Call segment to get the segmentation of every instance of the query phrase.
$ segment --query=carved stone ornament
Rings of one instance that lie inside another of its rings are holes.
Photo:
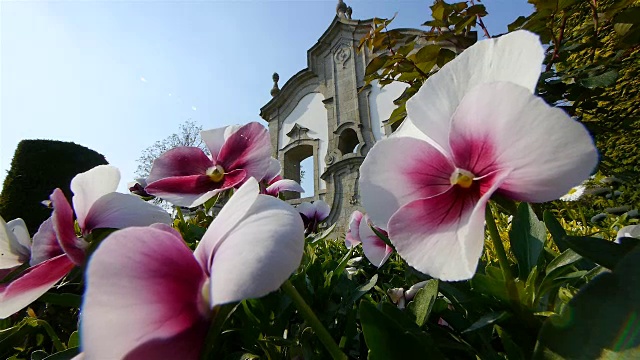
[[[289,141],[291,142],[299,140],[302,140],[311,139],[307,134],[307,133],[310,129],[300,126],[299,124],[295,123],[291,130],[286,134],[291,140]]]
[[[335,52],[334,56],[336,63],[340,64],[344,67],[351,55],[351,49],[349,46],[343,45]]]
[[[325,161],[326,165],[330,165],[336,162],[340,159],[340,154],[338,150],[334,150],[332,151],[327,153],[327,154],[325,157]]]

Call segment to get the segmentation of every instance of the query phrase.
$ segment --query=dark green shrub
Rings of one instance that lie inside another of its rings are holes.
[[[48,200],[50,195],[55,188],[61,188],[69,200],[71,199],[70,182],[75,175],[107,162],[104,156],[90,149],[74,143],[51,140],[23,140],[18,144],[0,196],[0,215],[7,221],[20,217],[24,219],[32,235],[36,232],[41,223],[50,216],[51,211],[40,202]]]

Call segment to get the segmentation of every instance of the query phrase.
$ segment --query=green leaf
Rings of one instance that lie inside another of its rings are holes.
[[[461,33],[461,32],[467,28],[475,25],[476,23],[476,16],[469,16],[463,18],[458,22],[455,25],[454,29],[457,34]]]
[[[387,235],[386,235],[377,228],[374,226],[369,226],[372,231],[373,231],[375,235],[387,245],[394,249],[395,251],[395,248],[389,239]]]
[[[537,296],[537,286],[539,271],[537,266],[532,269],[525,283],[523,294],[521,301],[526,305],[530,307],[533,307],[535,300]]]
[[[379,55],[381,56],[374,57],[369,63],[366,68],[365,72],[365,76],[367,76],[377,72],[379,70],[380,70],[387,61],[389,57],[386,55]]]
[[[205,202],[204,204],[205,212],[207,212],[208,213],[212,207],[214,207],[220,198],[222,193],[218,193],[210,199]]]
[[[636,247],[626,244],[618,244],[604,239],[593,237],[584,237],[568,236],[564,238],[569,247],[577,253],[590,260],[609,269],[613,269],[621,258]]]
[[[0,331],[0,358],[8,358],[11,354],[15,353],[14,347],[18,347],[24,344],[24,340],[30,335],[40,332],[38,323],[36,319],[28,317],[29,318],[23,318],[19,323],[12,327]]]
[[[614,18],[614,23],[621,23],[640,24],[640,9],[639,5],[634,7],[630,7],[619,12]]]
[[[49,356],[50,355],[46,352],[42,350],[37,350],[31,353],[31,360],[42,360]]]
[[[403,103],[393,110],[388,120],[388,124],[390,125],[403,120],[407,116],[406,109],[406,103]]]
[[[416,324],[421,328],[427,320],[432,309],[438,294],[438,279],[432,279],[427,281],[424,287],[417,292],[412,302],[408,306],[408,310],[412,312],[416,320]]]
[[[375,274],[366,283],[359,286],[347,301],[347,304],[352,304],[354,303],[365,294],[371,290],[376,284],[378,279],[378,274]]]
[[[566,232],[562,226],[555,217],[552,212],[546,210],[543,214],[543,220],[555,243],[558,247],[561,252],[565,251],[567,249],[567,245],[564,241],[564,237],[566,236]]]
[[[405,45],[400,47],[396,52],[396,53],[401,55],[403,56],[407,56],[414,48],[415,44],[416,43],[412,41]]]
[[[45,331],[52,341],[53,345],[55,346],[56,350],[61,351],[66,350],[67,348],[62,342],[53,328],[48,322],[42,319],[35,319],[35,321],[40,327],[44,328]]]
[[[462,333],[466,333],[474,331],[489,325],[491,325],[501,320],[507,319],[510,316],[508,312],[504,311],[494,312],[485,315],[472,324],[469,328],[465,329]]]
[[[633,26],[633,24],[625,23],[617,23],[615,24],[614,25],[614,31],[620,35],[623,36],[629,32]]]
[[[433,19],[442,21],[444,18],[444,13],[445,7],[443,2],[436,2],[435,4],[430,7],[432,12],[432,17]]]
[[[517,19],[508,25],[508,31],[511,32],[512,32],[519,29],[524,25],[527,20],[527,18],[523,16],[519,16]]]
[[[640,248],[635,248],[619,261],[613,272],[601,274],[583,287],[563,309],[561,314],[549,317],[544,323],[539,336],[534,358],[541,359],[547,354],[554,353],[565,358],[598,358],[604,349],[624,353],[640,346]]]
[[[75,348],[70,348],[60,352],[58,352],[47,357],[42,360],[69,360],[78,355],[80,351],[79,347],[73,347]]]
[[[74,331],[70,336],[68,342],[68,348],[79,347],[80,345],[80,340],[78,331]]]
[[[615,83],[618,77],[618,70],[611,70],[604,73],[588,78],[580,80],[579,83],[584,87],[591,89],[598,87],[607,87]]]
[[[402,359],[417,359],[424,358],[425,354],[429,354],[429,359],[445,359],[433,342],[433,340],[424,332],[415,333],[401,325],[395,318],[390,316],[386,313],[379,310],[371,303],[367,301],[362,301],[359,308],[362,329],[367,346],[369,350],[368,359],[373,360]],[[400,317],[405,315],[400,312]]]
[[[527,358],[521,348],[518,346],[509,333],[499,326],[496,325],[495,328],[501,340],[507,355],[507,359],[514,360],[524,360]]]
[[[581,259],[582,257],[571,249],[568,249],[555,258],[547,265],[546,270],[547,273],[550,273],[559,268],[565,266],[572,264]]]
[[[543,223],[539,221],[530,205],[523,202],[518,207],[518,212],[512,223],[512,227],[509,235],[512,251],[517,260],[520,279],[526,280],[531,269],[536,265],[543,248],[544,242],[546,238],[546,229]]]
[[[318,241],[326,239],[332,232],[335,228],[337,224],[338,223],[335,223],[321,233],[317,234],[312,238],[312,242],[314,243]]]
[[[476,292],[493,296],[504,301],[508,301],[509,297],[506,290],[506,285],[504,280],[498,280],[489,276],[482,274],[476,273],[471,280],[471,286]]]
[[[575,4],[578,0],[558,0],[557,10],[562,10]]]
[[[471,6],[467,8],[467,14],[472,15],[478,15],[482,17],[487,15],[487,12],[485,6],[481,4],[477,4]]]
[[[603,349],[603,351],[600,357],[600,360],[635,360],[640,359],[640,347],[636,347],[634,348],[618,352],[611,351],[607,349]]]
[[[439,68],[441,68],[447,63],[452,60],[456,57],[456,53],[453,51],[449,49],[445,48],[441,48],[439,51],[436,63]]]
[[[430,44],[423,47],[415,54],[416,63],[435,62],[439,53],[441,47],[438,45],[434,45]]]

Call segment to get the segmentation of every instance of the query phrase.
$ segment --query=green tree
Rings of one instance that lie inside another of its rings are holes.
[[[50,140],[22,140],[17,147],[0,196],[0,215],[7,221],[17,218],[22,218],[27,225],[32,235],[37,231],[41,223],[50,216],[51,211],[41,203],[57,188],[62,189],[68,199],[71,200],[70,182],[75,175],[107,162],[104,156],[90,149],[74,143]]]

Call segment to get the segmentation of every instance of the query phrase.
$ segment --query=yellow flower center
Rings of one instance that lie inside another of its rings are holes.
[[[466,170],[460,169],[456,169],[451,176],[450,180],[452,185],[458,185],[463,188],[471,188],[475,175],[470,172]]]
[[[206,317],[210,316],[212,312],[211,305],[211,287],[210,278],[206,278],[200,290],[200,295],[198,303],[197,302],[199,312]]]
[[[211,293],[210,284],[210,280],[208,277],[202,286],[201,291],[201,296],[203,300],[204,303],[208,305],[210,304],[211,300],[210,291]]]
[[[208,169],[206,173],[212,181],[217,183],[218,182],[222,181],[224,177],[224,168],[219,165],[215,165],[217,166]]]

